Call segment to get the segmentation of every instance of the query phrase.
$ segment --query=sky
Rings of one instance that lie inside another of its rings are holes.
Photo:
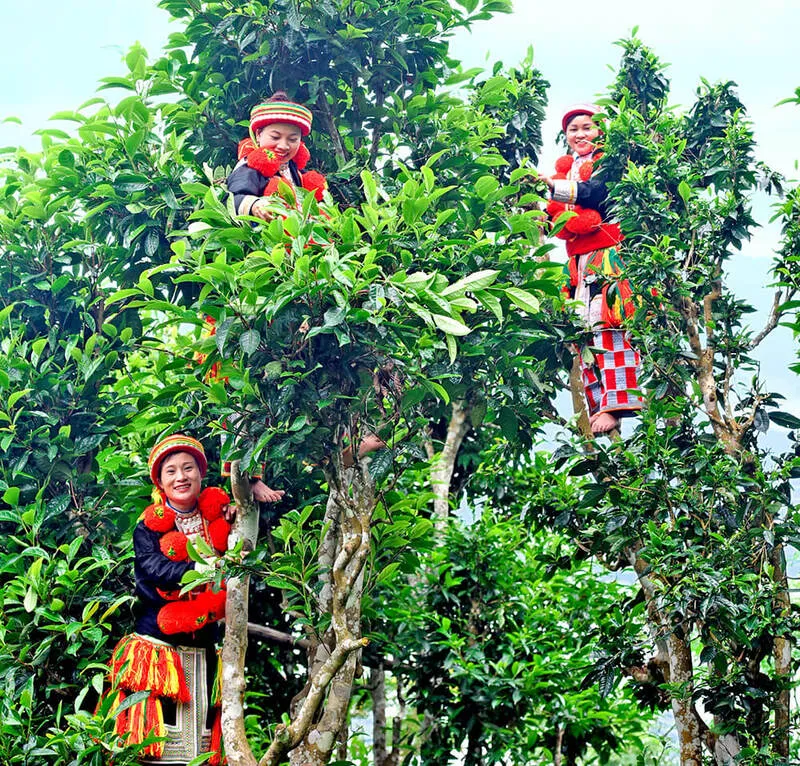
[[[666,72],[672,83],[671,104],[688,108],[701,79],[734,81],[754,123],[761,158],[791,178],[799,178],[796,162],[800,157],[800,107],[774,105],[800,88],[800,71],[794,53],[800,21],[799,0],[760,0],[746,3],[717,0],[671,0],[663,4],[629,0],[568,4],[530,0],[515,0],[513,13],[475,24],[471,32],[456,34],[450,52],[467,66],[490,66],[498,59],[511,66],[524,59],[529,45],[534,47],[534,62],[550,82],[550,108],[542,130],[546,142],[540,165],[547,173],[562,149],[554,144],[563,107],[591,99],[608,89],[622,50],[613,44],[638,26],[638,36],[670,65]],[[153,0],[38,0],[34,2],[0,0],[0,146],[23,144],[34,149],[39,141],[30,134],[57,111],[75,108],[93,96],[100,77],[125,73],[122,55],[137,40],[155,57],[171,32],[181,29]],[[772,300],[767,288],[769,260],[778,238],[777,226],[768,226],[769,208],[767,200],[757,200],[756,215],[764,225],[734,261],[729,283],[756,303],[760,312],[753,316],[753,326],[760,325]],[[788,395],[798,389],[797,378],[785,369],[796,351],[788,330],[774,333],[761,351],[770,387]],[[800,394],[790,396],[789,408],[800,417]],[[9,116],[21,118],[24,125],[2,121]]]

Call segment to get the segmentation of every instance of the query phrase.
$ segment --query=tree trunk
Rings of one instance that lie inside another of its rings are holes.
[[[385,682],[385,672],[382,667],[370,669],[369,680],[369,689],[371,694],[373,719],[372,732],[373,743],[372,748],[374,766],[383,766],[387,759],[386,738],[386,705]]]
[[[593,438],[588,414],[580,368],[580,360],[576,354],[573,358],[572,367],[570,371],[570,389],[572,400],[574,413],[578,415],[578,427],[582,435],[587,439]]]
[[[784,758],[789,758],[790,732],[790,687],[792,679],[792,655],[790,639],[784,635],[775,635],[773,653],[777,679],[779,684],[774,705],[775,713],[772,743],[775,754]],[[788,614],[791,608],[788,587],[785,554],[783,544],[777,544],[772,551],[772,561],[774,569],[773,579],[776,585],[775,605],[774,612],[782,618]]]
[[[328,763],[337,743],[337,738],[346,723],[352,688],[358,664],[358,650],[368,643],[361,637],[361,605],[365,564],[370,552],[372,515],[376,504],[374,483],[368,469],[368,460],[359,460],[347,469],[342,468],[340,455],[336,455],[336,470],[328,473],[329,494],[318,556],[321,588],[317,603],[318,617],[330,616],[330,627],[310,654],[309,682],[293,702],[291,724],[278,726],[270,747],[258,766],[277,766],[289,751],[291,766],[323,766]]]
[[[228,764],[232,766],[256,766],[256,761],[245,732],[243,703],[246,684],[244,672],[247,641],[249,576],[228,578],[227,585],[225,632],[222,647],[222,709],[221,716],[222,732]],[[252,498],[248,475],[239,471],[239,460],[232,463],[232,488],[237,507],[237,513],[229,538],[229,547],[233,547],[242,540],[244,553],[254,549],[258,530],[258,509]]]
[[[469,410],[462,401],[453,401],[451,407],[451,418],[448,426],[446,438],[441,452],[434,458],[435,462],[431,470],[431,482],[434,495],[434,518],[437,531],[441,532],[449,516],[450,502],[450,485],[455,466],[455,462],[462,442],[471,427],[469,419]]]
[[[692,699],[693,681],[693,664],[689,644],[671,632],[666,639],[669,661],[671,683],[676,685],[680,691],[673,692],[671,701],[679,743],[681,766],[702,766],[702,739],[699,719]]]
[[[689,642],[676,635],[670,622],[659,608],[656,587],[651,575],[647,562],[639,555],[637,550],[632,549],[627,551],[627,555],[636,573],[645,598],[648,620],[659,647],[659,655],[664,655],[667,662],[665,669],[666,680],[679,691],[671,692],[671,703],[679,741],[681,766],[702,766],[702,749],[703,743],[700,720],[692,700],[693,680],[693,664]]]

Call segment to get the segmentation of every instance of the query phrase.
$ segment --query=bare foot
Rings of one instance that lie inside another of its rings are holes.
[[[386,443],[373,433],[368,433],[360,443],[357,456],[362,457],[369,453],[386,447]],[[342,452],[343,466],[348,467],[352,466],[354,461],[351,447],[347,446]]]
[[[280,501],[286,493],[282,490],[274,490],[268,487],[263,481],[259,479],[253,483],[251,487],[254,499],[260,502],[267,502],[272,503]]]
[[[369,433],[364,437],[359,446],[359,457],[363,456],[369,453],[386,447],[386,443],[373,433]]]
[[[608,412],[602,412],[594,414],[590,419],[592,433],[596,435],[605,434],[619,428],[620,422],[618,418]]]

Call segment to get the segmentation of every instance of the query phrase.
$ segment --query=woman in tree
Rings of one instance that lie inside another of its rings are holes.
[[[148,743],[142,750],[143,757],[164,764],[185,764],[203,753],[212,752],[210,764],[220,764],[221,737],[216,645],[218,636],[217,621],[224,617],[226,589],[203,585],[181,596],[181,581],[186,571],[213,568],[214,558],[202,565],[190,560],[186,547],[189,541],[199,545],[201,540],[219,556],[227,549],[231,512],[229,495],[218,487],[200,488],[208,466],[202,444],[191,437],[179,434],[162,439],[150,452],[148,466],[154,488],[153,499],[134,530],[135,577],[138,606],[135,633],[123,637],[112,654],[110,680],[118,695],[115,706],[132,693],[147,691],[149,696],[117,715],[116,730],[128,744],[140,744],[148,738],[167,738]]]
[[[238,215],[250,215],[266,220],[271,218],[267,198],[277,192],[281,181],[285,182],[291,189],[302,188],[313,192],[318,200],[322,200],[326,184],[324,176],[316,171],[303,172],[310,159],[310,154],[302,139],[310,134],[312,114],[305,106],[290,101],[286,93],[278,91],[268,100],[251,109],[250,124],[250,137],[241,141],[238,148],[239,161],[227,180],[228,191],[233,194],[235,209]]]
[[[577,104],[567,109],[562,119],[562,125],[571,154],[558,158],[554,175],[544,178],[551,192],[551,200],[546,209],[554,222],[565,212],[573,212],[556,236],[566,240],[569,278],[566,293],[580,303],[580,317],[592,336],[593,360],[587,361],[584,347],[579,350],[582,379],[593,433],[597,435],[617,429],[621,418],[635,414],[642,406],[642,398],[635,392],[638,388],[637,373],[640,362],[639,354],[630,344],[629,335],[622,327],[624,319],[635,311],[630,282],[619,277],[624,267],[619,254],[622,237],[619,224],[608,221],[606,184],[596,174],[594,164],[602,154],[597,144],[601,132],[593,118],[601,109],[594,104]]]

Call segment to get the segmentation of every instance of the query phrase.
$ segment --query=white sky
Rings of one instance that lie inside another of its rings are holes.
[[[471,34],[459,34],[452,43],[452,54],[467,66],[491,66],[496,59],[512,65],[523,59],[530,44],[534,47],[535,63],[550,82],[550,111],[543,127],[545,145],[541,165],[547,171],[562,150],[554,145],[561,109],[572,102],[590,100],[610,85],[621,51],[614,43],[638,25],[640,37],[670,66],[666,72],[672,83],[672,103],[688,107],[702,76],[710,81],[733,79],[755,125],[761,158],[789,176],[797,178],[796,162],[800,155],[800,109],[794,106],[774,107],[777,102],[792,95],[800,83],[800,71],[795,54],[800,23],[799,0],[760,0],[754,3],[717,0],[671,0],[652,4],[643,0],[608,0],[598,3],[568,3],[516,0],[514,13],[476,24]],[[0,146],[23,144],[36,147],[30,134],[58,110],[73,109],[93,96],[98,78],[125,72],[121,57],[130,45],[139,40],[155,58],[171,31],[179,30],[153,0],[0,0]],[[756,301],[761,311],[753,321],[756,326],[770,301],[770,292],[755,286],[767,284],[768,259],[778,237],[776,226],[765,227],[734,263],[731,284]],[[797,379],[785,369],[795,350],[788,331],[771,339],[760,356],[767,361],[770,386],[788,395],[797,388]],[[22,118],[23,126],[1,122],[8,115]],[[768,205],[759,203],[764,225],[768,222]],[[794,398],[792,409],[800,415],[800,398]]]

